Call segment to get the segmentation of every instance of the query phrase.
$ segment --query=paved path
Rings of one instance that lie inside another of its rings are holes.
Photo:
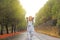
[[[49,36],[48,35],[35,33],[35,37],[34,35],[33,40],[60,40],[60,38],[57,38]],[[22,33],[19,35],[9,38],[3,39],[6,40],[27,40],[27,32],[23,32],[25,33]],[[2,39],[1,38],[1,40],[2,40]]]

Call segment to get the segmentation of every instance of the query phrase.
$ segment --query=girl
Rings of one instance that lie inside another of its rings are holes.
[[[27,32],[28,40],[32,40],[33,35],[34,31],[33,20],[34,18],[32,16],[28,16],[30,17],[27,17]]]

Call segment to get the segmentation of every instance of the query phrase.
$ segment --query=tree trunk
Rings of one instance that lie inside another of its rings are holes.
[[[14,25],[14,32],[16,32],[16,25]]]
[[[5,25],[7,34],[9,34],[8,29],[8,25]]]
[[[14,25],[12,25],[12,33],[15,32],[16,32],[16,26]]]
[[[4,29],[2,24],[1,27],[1,35],[3,35],[3,29]]]
[[[12,24],[12,29],[11,33],[13,33],[13,26]]]

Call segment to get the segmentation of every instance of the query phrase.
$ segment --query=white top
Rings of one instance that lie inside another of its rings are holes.
[[[28,21],[27,30],[29,32],[34,31],[33,21],[32,23],[32,21]]]

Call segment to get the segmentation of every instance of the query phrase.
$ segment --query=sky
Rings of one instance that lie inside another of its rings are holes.
[[[22,5],[26,12],[26,17],[31,16],[33,16],[34,17],[37,12],[41,9],[48,0],[19,0],[21,5]]]

